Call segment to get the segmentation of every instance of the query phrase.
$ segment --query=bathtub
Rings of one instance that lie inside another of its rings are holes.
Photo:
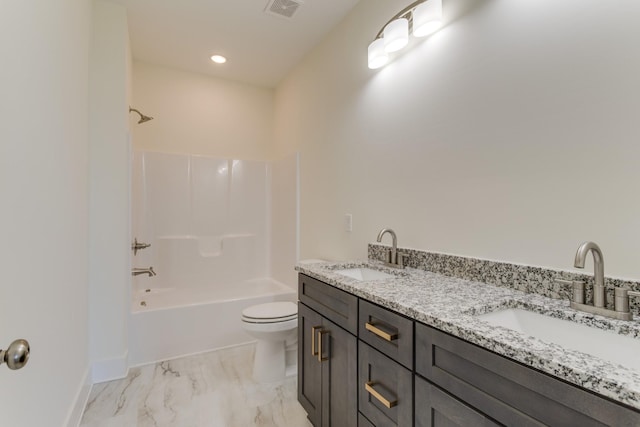
[[[297,291],[272,279],[252,279],[240,283],[223,286],[207,287],[198,286],[190,287],[149,289],[135,292],[133,296],[130,326],[129,366],[136,366],[173,358],[256,341],[242,330],[241,311],[246,307],[257,304],[276,301],[297,301]]]

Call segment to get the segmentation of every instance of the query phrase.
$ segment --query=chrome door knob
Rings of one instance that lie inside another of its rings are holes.
[[[6,350],[0,350],[0,364],[6,363],[8,368],[12,370],[20,369],[25,366],[29,359],[30,349],[29,343],[23,339],[19,339],[12,342]]]

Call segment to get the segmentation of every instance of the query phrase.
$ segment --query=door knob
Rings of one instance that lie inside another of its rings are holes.
[[[25,366],[29,359],[30,349],[29,343],[23,339],[19,339],[12,342],[6,350],[0,350],[0,364],[6,363],[8,368],[12,370],[20,369]]]

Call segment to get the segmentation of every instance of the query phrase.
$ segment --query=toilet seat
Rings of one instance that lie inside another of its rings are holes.
[[[252,306],[247,308],[242,311],[242,321],[246,323],[261,324],[265,324],[282,323],[297,319],[297,305],[292,302],[271,302]]]

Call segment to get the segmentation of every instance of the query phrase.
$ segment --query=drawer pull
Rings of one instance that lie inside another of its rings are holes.
[[[372,323],[366,322],[365,325],[366,330],[367,330],[380,337],[390,342],[397,339],[398,338],[398,334],[396,333],[390,334],[378,328],[374,325]]]
[[[319,331],[318,338],[319,342],[318,347],[318,361],[321,362],[325,361],[329,359],[329,357],[323,357],[323,352],[322,347],[323,339],[324,335],[326,335],[330,333],[330,331],[322,330]]]
[[[375,384],[374,382],[366,382],[365,385],[365,390],[374,397],[381,403],[386,407],[390,409],[396,406],[397,406],[397,400],[391,401],[388,400],[383,397],[380,393],[376,391],[373,387]]]
[[[319,326],[315,326],[311,328],[311,354],[312,356],[316,356],[318,355],[318,351],[316,349],[316,342],[317,330],[321,329],[323,327]]]

